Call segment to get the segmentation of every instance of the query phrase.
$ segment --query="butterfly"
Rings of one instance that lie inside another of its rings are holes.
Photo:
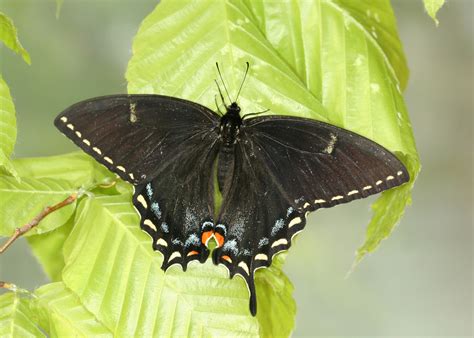
[[[237,101],[242,85],[235,99],[231,100],[218,67],[220,78],[231,103],[227,104],[218,84],[219,93],[226,110],[216,112],[200,104],[179,98],[159,95],[115,95],[94,98],[77,103],[63,111],[55,120],[56,127],[83,150],[121,178],[134,185],[133,203],[140,216],[140,227],[151,236],[153,249],[163,253],[162,269],[166,271],[172,265],[178,264],[185,270],[190,261],[205,262],[210,254],[208,247],[211,237],[216,241],[216,247],[212,253],[213,263],[227,266],[231,278],[238,274],[244,278],[250,292],[250,313],[255,316],[257,309],[254,275],[257,269],[271,266],[274,255],[291,247],[292,238],[304,228],[308,213],[369,196],[400,185],[409,180],[409,175],[404,165],[389,151],[380,145],[364,137],[333,125],[305,118],[254,113],[243,115]],[[219,190],[223,198],[221,208],[215,211],[215,189]],[[248,62],[244,78],[248,71]]]

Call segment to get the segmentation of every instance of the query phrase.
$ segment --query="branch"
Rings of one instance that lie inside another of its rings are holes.
[[[20,228],[16,228],[14,233],[5,243],[0,249],[0,254],[6,251],[12,244],[15,241],[21,236],[35,227],[48,215],[53,212],[72,203],[77,200],[78,195],[77,193],[73,193],[63,201],[56,204],[52,206],[45,207],[40,213],[29,222]]]

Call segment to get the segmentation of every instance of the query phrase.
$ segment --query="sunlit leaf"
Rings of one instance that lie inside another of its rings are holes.
[[[70,182],[63,180],[47,178],[40,179],[24,178],[19,182],[12,177],[0,176],[0,235],[5,236],[10,236],[16,228],[20,227],[29,222],[41,212],[45,207],[53,205],[62,201],[78,190]],[[52,230],[64,224],[71,216],[74,211],[75,206],[75,202],[70,205],[64,207],[52,213],[42,220],[40,224],[31,231],[25,234],[25,236],[44,233]]]
[[[256,335],[260,333],[270,336],[290,334],[287,323],[294,315],[294,303],[290,297],[292,288],[287,279],[278,277],[278,283],[268,284],[274,274],[282,274],[273,268],[258,272],[256,283],[264,298],[259,306],[259,319],[250,316],[248,305],[248,293],[244,280],[238,277],[230,280],[224,267],[213,265],[210,260],[204,264],[191,264],[185,273],[177,266],[172,267],[165,273],[161,270],[162,254],[151,250],[151,239],[138,228],[138,217],[131,204],[130,196],[118,195],[97,197],[88,201],[90,208],[76,219],[76,224],[64,247],[66,266],[63,272],[64,283],[77,295],[86,308],[115,333],[125,336],[219,336]],[[274,310],[291,318],[280,316],[281,326],[260,325],[260,321],[271,315]]]
[[[49,337],[113,337],[112,333],[89,312],[84,307],[76,296],[61,283],[51,283],[43,286],[35,291],[37,312],[39,316],[39,323],[48,334]],[[125,335],[118,335],[123,337]]]
[[[29,55],[27,51],[23,47],[20,42],[18,38],[17,30],[12,20],[4,14],[5,13],[0,12],[0,41],[2,42],[9,48],[16,53],[20,54],[26,63],[31,64],[31,60]]]
[[[11,95],[8,87],[0,74],[0,167],[8,173],[14,176],[17,176],[16,172],[9,159],[13,151],[16,139],[17,133],[15,109]]]
[[[423,0],[424,2],[425,8],[430,17],[435,21],[436,25],[440,24],[436,16],[438,11],[442,7],[445,2],[445,0]]]
[[[30,306],[32,299],[13,292],[9,292],[0,296],[0,337],[47,337],[46,335],[38,325],[35,320],[37,316],[34,310]]]

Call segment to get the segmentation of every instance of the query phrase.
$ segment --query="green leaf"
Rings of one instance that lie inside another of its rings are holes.
[[[23,178],[20,183],[12,177],[0,176],[0,235],[5,236],[10,236],[16,228],[20,227],[29,222],[42,211],[45,207],[53,205],[62,201],[78,190],[69,181],[57,179],[45,178],[38,179],[28,178]],[[40,224],[32,230],[25,234],[25,236],[44,233],[52,230],[62,225],[70,218],[74,211],[76,202],[75,202],[52,213],[42,220]]]
[[[37,311],[39,314],[39,322],[44,329],[48,332],[48,336],[53,337],[112,337],[112,333],[103,325],[89,312],[83,306],[77,296],[67,289],[63,283],[51,283],[43,286],[36,290],[37,300]]]
[[[176,265],[165,273],[161,270],[162,254],[151,250],[151,239],[138,228],[138,217],[131,204],[130,196],[117,195],[113,196],[100,196],[80,203],[90,203],[89,209],[78,216],[73,230],[64,247],[66,266],[63,272],[64,283],[76,294],[87,309],[112,332],[124,336],[190,336],[194,337],[209,336],[244,336],[261,334],[266,336],[289,335],[295,306],[290,296],[292,288],[288,280],[278,275],[282,272],[275,267],[258,271],[256,280],[258,291],[265,289],[264,294],[259,292],[260,299],[258,320],[251,316],[248,309],[248,291],[242,278],[229,279],[226,269],[222,266],[214,266],[210,259],[204,264],[191,264],[185,273]],[[259,321],[266,321],[273,311],[277,311],[281,325],[274,327]],[[268,285],[274,278],[279,281],[268,291]]]
[[[74,152],[57,156],[25,158],[14,160],[14,166],[20,177],[26,177],[38,179],[44,178],[48,178],[68,181],[70,185],[78,188],[81,187],[86,188],[108,179],[112,179],[116,176],[89,156],[82,152]]]
[[[0,296],[0,337],[47,337],[37,324],[35,320],[36,315],[30,306],[32,300],[20,294],[12,292],[8,292]]]
[[[16,53],[20,54],[25,62],[28,64],[31,64],[31,60],[29,55],[27,51],[23,47],[20,42],[18,38],[17,30],[12,20],[4,14],[5,13],[0,12],[0,40],[10,49]]]
[[[36,258],[37,258],[48,277],[53,281],[61,281],[61,274],[65,264],[62,252],[63,245],[73,228],[74,224],[74,216],[72,216],[65,224],[49,232],[39,235],[32,235],[27,238],[29,244]]]
[[[9,159],[13,151],[17,135],[16,118],[14,104],[8,87],[0,74],[0,165],[7,173],[17,177],[17,175],[15,170]]]
[[[445,2],[445,0],[424,0],[424,2],[425,8],[430,17],[434,20],[437,26],[439,25],[439,22],[436,16],[438,11],[442,7]]]

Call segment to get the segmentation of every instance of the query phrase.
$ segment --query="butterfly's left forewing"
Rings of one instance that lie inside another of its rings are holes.
[[[356,199],[365,197],[402,184],[409,179],[408,173],[402,163],[391,153],[379,145],[361,136],[325,123],[307,119],[287,117],[267,116],[244,120],[235,152],[235,168],[231,186],[224,196],[224,200],[218,221],[225,236],[224,244],[213,253],[214,262],[226,265],[231,275],[240,274],[246,280],[250,290],[250,308],[252,313],[256,313],[256,298],[254,282],[254,272],[257,268],[270,266],[273,256],[277,253],[290,247],[292,237],[304,228],[307,214],[319,208],[330,207]]]

